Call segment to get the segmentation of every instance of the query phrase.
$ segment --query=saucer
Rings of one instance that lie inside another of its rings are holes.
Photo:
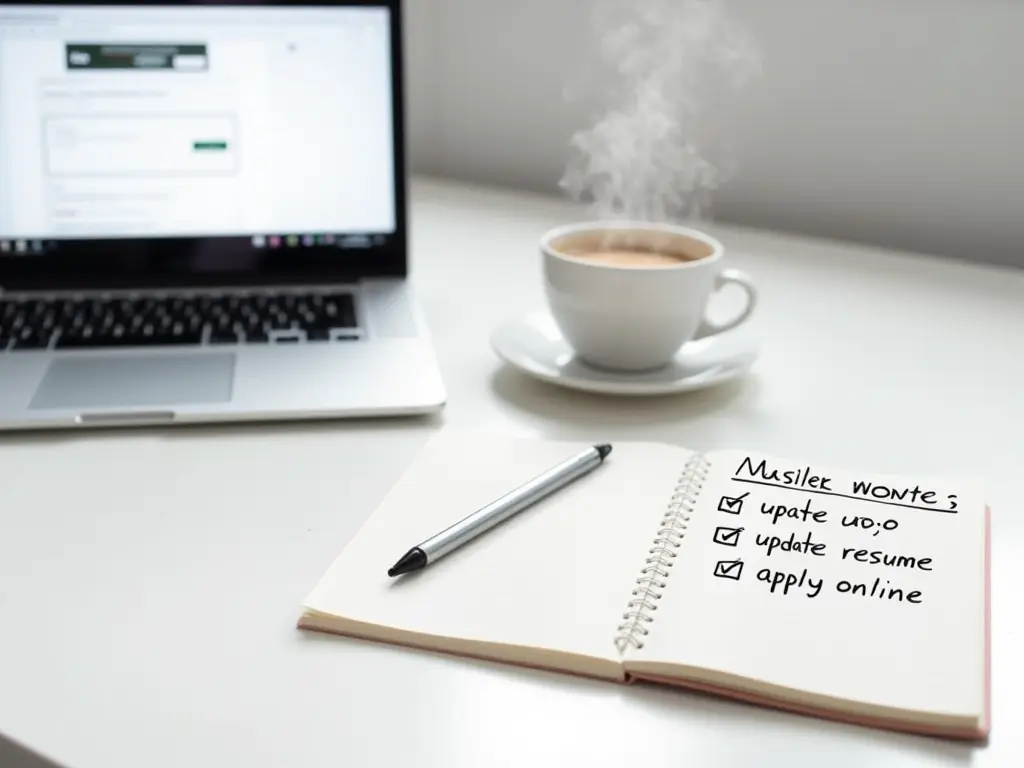
[[[744,328],[686,344],[669,364],[657,370],[634,373],[610,371],[594,367],[578,359],[546,309],[538,309],[498,327],[491,336],[491,347],[501,359],[524,373],[553,384],[577,390],[605,394],[638,396],[672,394],[702,389],[734,379],[747,373],[757,358],[757,344]]]

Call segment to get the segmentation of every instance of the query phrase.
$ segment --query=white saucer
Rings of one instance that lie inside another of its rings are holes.
[[[678,393],[710,387],[746,374],[757,358],[757,344],[749,334],[741,329],[685,345],[670,364],[656,371],[637,373],[622,373],[595,368],[577,359],[546,309],[540,309],[519,317],[496,329],[491,338],[492,348],[501,359],[523,372],[545,381],[571,389],[606,394],[639,396]]]

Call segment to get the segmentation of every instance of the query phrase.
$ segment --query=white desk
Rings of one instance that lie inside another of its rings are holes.
[[[422,181],[415,186],[413,232],[415,277],[450,389],[450,404],[439,420],[5,437],[0,446],[0,732],[71,768],[392,766],[413,755],[422,768],[523,765],[573,756],[573,764],[656,765],[867,766],[1019,766],[1024,756],[1024,617],[1019,590],[1024,581],[1024,521],[1018,477],[1024,464],[1024,274],[773,235],[718,228],[735,264],[753,272],[764,290],[758,323],[765,345],[754,377],[716,390],[658,400],[618,400],[561,391],[501,369],[487,342],[495,323],[541,300],[534,241],[544,229],[580,215],[566,204]],[[990,745],[980,748],[851,727],[673,691],[630,688],[302,633],[294,628],[298,604],[430,433],[444,422],[556,437],[658,438],[705,449],[732,446],[900,471],[976,470],[990,479],[994,518],[994,729]]]

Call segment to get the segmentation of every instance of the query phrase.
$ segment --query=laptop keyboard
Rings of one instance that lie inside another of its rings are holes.
[[[163,295],[159,296],[116,296],[92,298],[0,298],[0,351],[182,345],[228,345],[341,341],[361,338],[352,294],[348,292],[325,293],[321,291],[305,293],[278,292]]]

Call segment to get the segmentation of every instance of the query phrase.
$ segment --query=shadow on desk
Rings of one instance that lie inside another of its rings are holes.
[[[662,425],[680,423],[728,409],[735,415],[742,415],[744,404],[756,402],[759,382],[755,374],[700,390],[684,393],[649,396],[617,396],[570,390],[531,378],[509,367],[499,367],[491,377],[491,390],[505,402],[519,410],[548,419],[592,424],[597,416],[603,425],[621,424],[632,426]]]
[[[867,741],[877,750],[947,766],[968,766],[973,764],[976,753],[985,746],[844,723],[733,700],[712,694],[649,683],[640,683],[628,687],[625,695],[639,712],[649,711],[651,717],[664,719],[667,714],[695,730],[727,727],[737,734],[737,739],[720,741],[721,752],[715,756],[718,763],[739,765],[760,764],[770,753],[773,765],[797,765],[811,743],[826,740],[832,745],[849,744],[850,749],[863,753]],[[741,734],[757,733],[756,738],[742,738]],[[879,762],[888,762],[879,754]]]

